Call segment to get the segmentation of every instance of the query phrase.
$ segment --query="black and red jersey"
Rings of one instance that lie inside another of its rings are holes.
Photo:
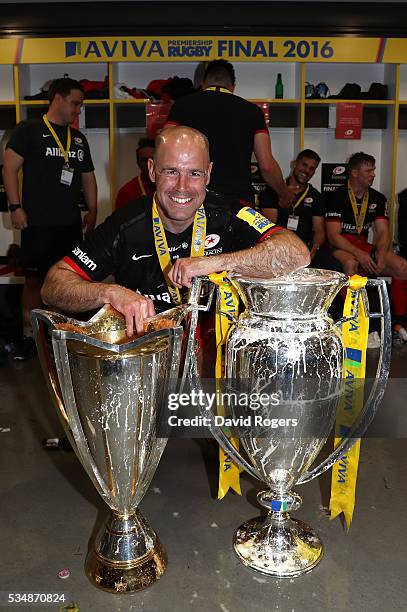
[[[117,283],[140,293],[153,300],[157,311],[165,310],[173,306],[155,249],[152,221],[152,198],[144,197],[118,210],[109,217],[85,240],[76,246],[64,260],[74,270],[90,281],[101,281],[113,274]],[[224,208],[211,203],[204,203],[207,220],[206,225],[205,255],[208,256],[236,251],[251,247],[274,231],[281,229],[253,209],[246,207],[239,212],[240,218]],[[165,230],[171,261],[190,256],[193,224],[183,232],[177,235]]]
[[[351,202],[349,197],[347,185],[344,185],[326,195],[326,222],[340,222],[342,225],[342,234],[348,234],[358,236],[355,218]],[[372,188],[368,188],[368,205],[362,231],[359,235],[362,238],[367,239],[369,230],[376,219],[384,219],[388,220],[386,198],[383,194]],[[362,204],[363,198],[356,198],[359,212]]]
[[[223,195],[230,195],[242,200],[251,201],[252,197],[251,174],[251,161],[255,134],[259,132],[268,132],[263,112],[258,106],[232,93],[223,91],[205,90],[178,99],[171,109],[167,124],[185,125],[199,130],[208,138],[210,151],[210,158],[213,164],[209,188]]]

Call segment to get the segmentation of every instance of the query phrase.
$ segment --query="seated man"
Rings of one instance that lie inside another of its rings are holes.
[[[285,227],[295,232],[307,245],[310,251],[311,263],[312,267],[316,267],[332,269],[338,269],[338,265],[327,248],[323,248],[325,241],[325,214],[322,194],[309,183],[320,163],[320,157],[314,150],[306,149],[299,153],[292,165],[292,171],[286,182],[289,189],[295,194],[293,202],[289,208],[279,206],[279,198],[276,192],[269,187],[259,194],[259,203],[261,211],[268,219],[280,226]]]
[[[394,322],[393,341],[394,345],[400,345],[404,342],[407,342],[407,281],[393,278],[391,286],[391,292],[392,310]],[[407,259],[407,189],[404,189],[398,196],[398,202],[397,239],[399,247],[399,253],[402,258]]]
[[[120,208],[133,201],[143,196],[153,196],[155,189],[155,185],[150,181],[148,170],[148,159],[152,158],[154,154],[154,139],[142,138],[139,142],[138,147],[136,151],[137,163],[141,171],[139,175],[135,177],[125,184],[119,191],[116,198],[115,209]]]
[[[334,256],[341,264],[344,272],[348,275],[360,274],[366,276],[393,276],[400,279],[407,279],[407,261],[391,252],[389,248],[389,228],[387,212],[387,204],[385,196],[371,187],[375,177],[375,159],[371,155],[361,152],[352,155],[348,162],[348,169],[349,179],[347,184],[330,193],[327,197],[326,206],[327,235]],[[371,344],[380,342],[377,332],[373,332],[377,337],[370,337]],[[374,245],[372,237],[368,236],[374,232]]]
[[[309,251],[297,236],[278,227],[248,207],[242,208],[236,216],[224,208],[204,202],[212,168],[207,139],[195,129],[180,126],[166,129],[157,136],[154,158],[148,161],[150,179],[156,184],[156,195],[138,200],[138,207],[128,206],[114,213],[66,257],[53,266],[46,279],[42,294],[45,303],[73,312],[95,309],[109,303],[125,316],[128,337],[143,331],[145,319],[182,301],[186,296],[185,287],[191,287],[192,277],[227,270],[250,276],[269,277],[283,275],[309,264]],[[110,274],[114,274],[117,284],[107,284],[102,281]]]

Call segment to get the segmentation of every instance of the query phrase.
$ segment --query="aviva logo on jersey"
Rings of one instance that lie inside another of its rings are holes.
[[[246,222],[255,229],[259,232],[263,233],[265,229],[270,229],[276,225],[270,221],[251,207],[244,207],[238,212],[237,217]]]

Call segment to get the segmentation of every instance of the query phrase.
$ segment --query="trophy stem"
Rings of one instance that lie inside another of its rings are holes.
[[[257,495],[260,503],[269,509],[269,513],[265,519],[260,517],[249,520],[238,528],[234,536],[234,549],[243,564],[261,573],[283,578],[294,577],[309,571],[319,563],[323,555],[323,545],[315,531],[303,522],[290,517],[289,510],[295,510],[299,508],[302,502],[300,496],[294,492],[280,493],[269,491],[263,491]]]
[[[134,514],[124,516],[112,511],[107,520],[98,534],[86,560],[85,571],[90,581],[99,588],[114,593],[134,592],[145,588],[157,581],[165,571],[167,566],[167,555],[156,533],[147,523],[137,508]]]

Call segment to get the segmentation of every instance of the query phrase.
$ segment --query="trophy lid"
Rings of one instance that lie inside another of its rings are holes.
[[[277,277],[268,279],[252,277],[247,277],[237,274],[228,274],[228,278],[237,289],[244,303],[251,313],[283,319],[292,318],[305,318],[318,316],[326,312],[338,292],[347,283],[347,276],[341,273],[328,270],[309,268],[304,268],[282,277]]]

